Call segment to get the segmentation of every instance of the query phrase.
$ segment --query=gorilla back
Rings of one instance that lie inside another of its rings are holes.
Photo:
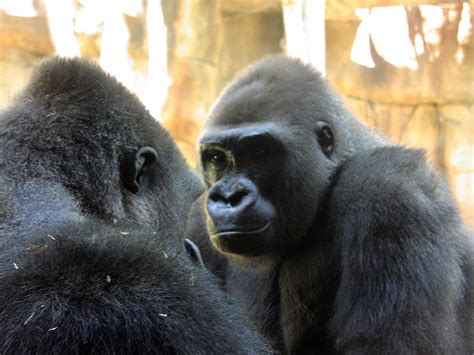
[[[255,63],[226,88],[212,109],[200,140],[201,164],[208,190],[206,199],[207,225],[210,241],[201,238],[200,224],[191,220],[189,234],[201,243],[208,266],[223,278],[224,286],[239,299],[248,315],[282,350],[292,354],[344,352],[351,353],[442,353],[471,354],[474,349],[473,319],[474,261],[473,237],[463,223],[445,183],[428,165],[422,152],[393,145],[364,126],[354,118],[320,75],[299,61],[278,57],[271,57]],[[222,255],[231,261],[222,265]],[[210,243],[220,254],[210,250]]]
[[[190,354],[267,352],[267,346],[245,323],[203,268],[191,262],[185,252],[183,236],[190,205],[202,191],[202,184],[187,166],[171,138],[143,107],[141,103],[122,86],[95,66],[78,60],[54,59],[46,62],[35,72],[28,87],[15,103],[0,113],[0,353],[183,353]]]

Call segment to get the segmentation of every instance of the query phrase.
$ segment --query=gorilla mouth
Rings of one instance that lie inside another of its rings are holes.
[[[259,227],[255,229],[233,229],[217,231],[217,232],[213,234],[213,236],[220,237],[232,235],[241,235],[258,234],[263,232],[270,227],[271,222],[267,222],[263,227]]]
[[[248,256],[258,256],[265,252],[268,238],[266,237],[272,235],[270,234],[272,222],[268,222],[262,227],[250,230],[235,229],[223,230],[217,232],[211,235],[211,240],[215,247],[224,253],[243,255]]]

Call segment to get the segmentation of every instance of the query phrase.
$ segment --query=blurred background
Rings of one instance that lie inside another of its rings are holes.
[[[474,5],[471,1],[401,0],[177,0],[0,0],[0,108],[6,106],[26,83],[33,67],[42,59],[53,55],[86,57],[97,62],[139,96],[155,118],[167,127],[191,164],[195,164],[195,142],[210,106],[224,86],[239,70],[260,57],[273,53],[283,53],[300,58],[321,70],[344,97],[349,106],[364,121],[397,143],[425,149],[431,162],[448,180],[468,224],[474,229],[474,38],[473,33]]]

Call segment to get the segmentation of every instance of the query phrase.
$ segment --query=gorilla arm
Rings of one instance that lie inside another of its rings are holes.
[[[337,349],[349,353],[468,353],[469,326],[472,332],[472,319],[462,319],[469,316],[466,302],[471,296],[465,288],[465,270],[473,269],[472,251],[468,251],[471,246],[465,244],[470,241],[447,189],[437,175],[428,167],[422,152],[396,147],[378,149],[357,155],[341,167],[335,189],[330,202],[331,227],[335,234],[337,251],[341,258],[341,278],[336,297],[334,315],[330,322],[330,327]]]

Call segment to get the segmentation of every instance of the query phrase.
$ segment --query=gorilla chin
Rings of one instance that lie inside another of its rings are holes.
[[[217,232],[210,235],[211,241],[215,248],[216,248],[223,253],[232,254],[249,257],[257,257],[268,253],[269,247],[274,231],[273,225],[272,221],[268,221],[263,227],[252,230],[240,230],[236,229]]]

